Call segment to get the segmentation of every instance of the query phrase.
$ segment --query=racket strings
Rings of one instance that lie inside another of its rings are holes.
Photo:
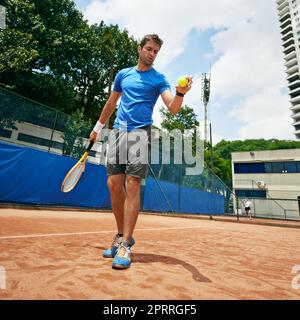
[[[75,187],[79,180],[83,172],[84,163],[81,163],[81,164],[73,169],[69,176],[65,179],[62,189],[63,192],[67,192],[72,190]]]

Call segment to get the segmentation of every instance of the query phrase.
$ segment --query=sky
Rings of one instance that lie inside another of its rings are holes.
[[[168,78],[174,92],[178,76],[193,75],[193,87],[185,97],[184,103],[193,108],[198,117],[199,122],[203,125],[204,107],[201,101],[201,74],[211,73],[211,93],[208,108],[208,117],[212,127],[213,145],[221,140],[270,139],[285,139],[294,140],[291,114],[280,35],[280,31],[275,0],[216,0],[212,1],[200,0],[153,0],[149,1],[139,0],[74,0],[75,4],[90,24],[98,23],[102,20],[107,24],[118,24],[121,29],[126,28],[131,36],[139,40],[146,34],[157,33],[165,41],[156,59],[154,67]],[[159,98],[153,114],[154,124],[159,126],[160,120],[159,108],[163,103]]]

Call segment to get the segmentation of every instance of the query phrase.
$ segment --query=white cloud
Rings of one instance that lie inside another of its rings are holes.
[[[223,139],[224,139],[224,137],[216,133],[212,130],[212,143],[213,147],[215,145]],[[204,137],[204,121],[200,121],[199,128],[200,129],[201,137]],[[207,139],[210,140],[210,136],[209,123],[208,124],[208,130],[207,135],[208,135]]]
[[[260,92],[250,96],[232,109],[230,113],[231,117],[241,122],[242,126],[239,130],[238,135],[240,139],[255,138],[270,138],[293,139],[292,128],[291,124],[292,120],[289,109],[285,106],[288,104],[288,100],[287,96],[281,94],[279,85],[272,87],[267,87]]]
[[[168,65],[174,58],[185,50],[190,50],[186,46],[186,40],[190,31],[194,29],[201,31],[211,28],[217,29],[217,34],[210,40],[213,48],[212,55],[215,61],[212,67],[212,85],[213,105],[225,105],[228,101],[239,100],[238,104],[232,107],[229,113],[234,121],[242,125],[234,137],[229,137],[236,139],[245,139],[249,137],[257,137],[293,138],[288,98],[287,94],[282,94],[282,89],[287,85],[284,72],[284,63],[281,46],[279,23],[277,19],[276,2],[272,0],[217,0],[208,2],[204,0],[192,0],[188,1],[174,0],[154,0],[150,1],[134,0],[115,0],[99,1],[93,0],[84,12],[84,16],[92,23],[99,23],[102,19],[107,23],[117,23],[135,37],[140,39],[144,34],[156,32],[166,41],[157,59],[156,67],[164,72],[168,70]],[[194,75],[194,86],[190,93],[186,96],[185,103],[194,107],[197,114],[203,106],[200,100],[200,75]],[[227,138],[228,123],[224,122],[224,126],[215,134]],[[154,116],[156,124],[160,120],[157,106]],[[221,109],[214,114],[222,117]],[[161,106],[162,102],[157,103]]]
[[[158,66],[164,66],[185,49],[185,40],[188,33],[194,28],[201,30],[209,28],[222,28],[234,23],[252,11],[252,4],[242,0],[220,0],[212,2],[192,0],[188,1],[176,0],[154,0],[150,1],[132,0],[112,0],[106,1],[94,0],[87,7],[84,13],[85,18],[91,23],[99,23],[102,19],[107,23],[117,23],[126,28],[135,37],[139,38],[148,33],[158,33],[165,41],[163,49],[158,58]],[[259,0],[252,0],[253,3],[259,3]]]
[[[220,141],[224,139],[224,137],[218,134],[214,133],[212,133],[212,145],[214,146],[220,142]]]
[[[271,86],[280,84],[282,86],[286,85],[284,78],[284,73],[283,56],[281,52],[279,27],[276,18],[275,11],[270,10],[267,5],[268,1],[263,1],[266,5],[256,12],[256,14],[249,21],[243,19],[232,25],[226,30],[218,33],[212,40],[215,52],[222,55],[212,68],[212,72],[215,77],[214,82],[214,92],[224,98],[230,98],[238,95],[242,97],[249,95],[254,94],[262,88],[266,86]],[[272,6],[274,10],[276,6]]]

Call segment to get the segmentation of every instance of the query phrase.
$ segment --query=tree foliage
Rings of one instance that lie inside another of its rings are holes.
[[[272,150],[283,149],[289,149],[300,148],[300,141],[281,140],[275,139],[271,139],[267,140],[263,139],[248,139],[243,141],[239,140],[233,141],[228,141],[222,140],[214,147],[214,151],[219,155],[223,157],[224,159],[231,160],[231,152],[256,151]]]
[[[162,120],[161,124],[162,128],[163,128],[169,131],[176,129],[181,130],[179,131],[184,132],[184,130],[195,130],[199,127],[199,122],[197,120],[197,116],[192,108],[186,105],[184,105],[177,114],[173,114],[169,112],[166,108],[162,107],[160,108],[160,112],[162,116]]]
[[[102,22],[91,26],[84,20],[82,15],[76,8],[72,0],[7,0],[1,2],[6,8],[7,15],[6,20],[7,28],[0,31],[0,83],[20,94],[70,114],[78,109],[83,110],[85,118],[96,120],[108,96],[114,76],[121,69],[135,64],[137,60],[137,41],[124,30],[120,30],[117,25],[106,25]]]
[[[295,141],[272,139],[267,140],[263,139],[248,139],[243,141],[239,140],[233,141],[227,141],[223,140],[217,144],[212,149],[212,160],[211,157],[211,146],[209,142],[205,142],[204,147],[204,160],[207,168],[211,168],[212,163],[213,171],[230,189],[232,186],[232,179],[231,156],[231,152],[257,151],[268,150],[287,149],[300,148],[300,141]],[[182,132],[185,130],[193,130],[197,128],[199,124],[194,113],[192,108],[185,105],[177,115],[173,115],[165,109],[161,107],[160,111],[162,116],[162,120],[161,124],[164,129],[171,131],[174,129],[178,129]],[[198,181],[197,183],[201,183],[195,177],[185,177],[185,179],[194,180]]]
[[[71,157],[80,158],[84,151],[84,143],[83,138],[88,136],[92,122],[84,120],[84,115],[83,110],[78,109],[72,113],[67,122],[65,131],[62,136],[64,140],[63,149],[63,154],[73,156]]]

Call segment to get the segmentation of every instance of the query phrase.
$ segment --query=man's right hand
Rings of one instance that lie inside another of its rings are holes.
[[[97,136],[105,125],[106,124],[101,123],[99,119],[90,134],[90,141],[94,141],[95,142],[97,138]]]
[[[90,141],[94,141],[95,142],[97,138],[97,133],[95,131],[91,131],[90,136]]]

